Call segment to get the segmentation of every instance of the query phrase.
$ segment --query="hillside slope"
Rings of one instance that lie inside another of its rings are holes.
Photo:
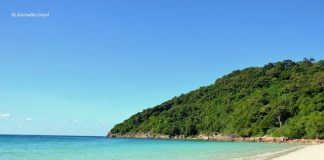
[[[179,135],[190,136],[194,136],[200,134],[233,134],[244,137],[269,135],[276,136],[285,136],[291,138],[324,138],[324,60],[317,61],[305,59],[299,62],[294,62],[290,60],[274,63],[270,63],[262,67],[253,67],[235,71],[223,77],[216,80],[214,84],[181,95],[165,102],[152,108],[146,109],[132,116],[123,122],[114,126],[109,133],[109,135],[115,134],[122,135],[133,133],[145,133],[175,136]]]

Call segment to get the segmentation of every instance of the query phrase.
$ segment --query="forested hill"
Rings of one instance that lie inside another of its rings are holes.
[[[235,71],[216,80],[214,84],[204,87],[176,97],[152,108],[146,109],[132,116],[128,119],[117,125],[108,133],[122,135],[133,133],[145,133],[167,135],[174,136],[178,135],[191,136],[202,134],[233,134],[244,137],[269,135],[276,136],[285,136],[291,138],[324,138],[324,60],[316,61],[312,58],[297,62],[287,60],[275,63],[270,63],[262,67],[253,67]]]

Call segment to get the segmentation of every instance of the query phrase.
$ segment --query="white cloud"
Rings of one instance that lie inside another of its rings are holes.
[[[0,120],[6,120],[10,118],[11,114],[9,113],[0,113]]]
[[[24,120],[28,121],[32,121],[34,119],[30,118],[27,118]]]

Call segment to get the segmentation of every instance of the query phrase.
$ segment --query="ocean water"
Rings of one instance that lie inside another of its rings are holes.
[[[149,139],[126,139],[120,138],[114,139],[102,137],[65,136],[34,136],[0,135],[0,160],[214,160],[247,159],[267,159],[272,156],[293,150],[294,150],[303,146],[296,144],[280,144],[262,143],[240,142],[218,142],[191,140],[171,140]]]

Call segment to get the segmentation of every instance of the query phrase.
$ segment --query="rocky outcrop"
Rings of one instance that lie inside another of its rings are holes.
[[[156,134],[144,133],[132,133],[122,134],[118,134],[110,133],[110,131],[107,135],[107,137],[114,138],[152,138],[167,139],[172,138],[171,136],[167,135]]]
[[[255,142],[274,142],[278,143],[287,142],[288,140],[288,138],[286,137],[273,137],[269,136],[257,137],[242,137],[235,135],[221,135],[217,134],[219,135],[200,135],[199,134],[198,139],[208,140],[221,141],[238,141]]]
[[[316,143],[324,143],[324,140],[316,139],[289,139],[286,137],[273,137],[269,136],[257,137],[242,137],[235,135],[220,135],[222,134],[209,135],[201,134],[197,136],[192,136],[178,135],[174,136],[168,135],[164,135],[148,133],[137,133],[117,134],[112,133],[108,132],[107,137],[112,138],[147,138],[168,139],[186,139],[216,141],[229,141],[250,142],[257,142],[278,143],[305,143],[309,144]]]

